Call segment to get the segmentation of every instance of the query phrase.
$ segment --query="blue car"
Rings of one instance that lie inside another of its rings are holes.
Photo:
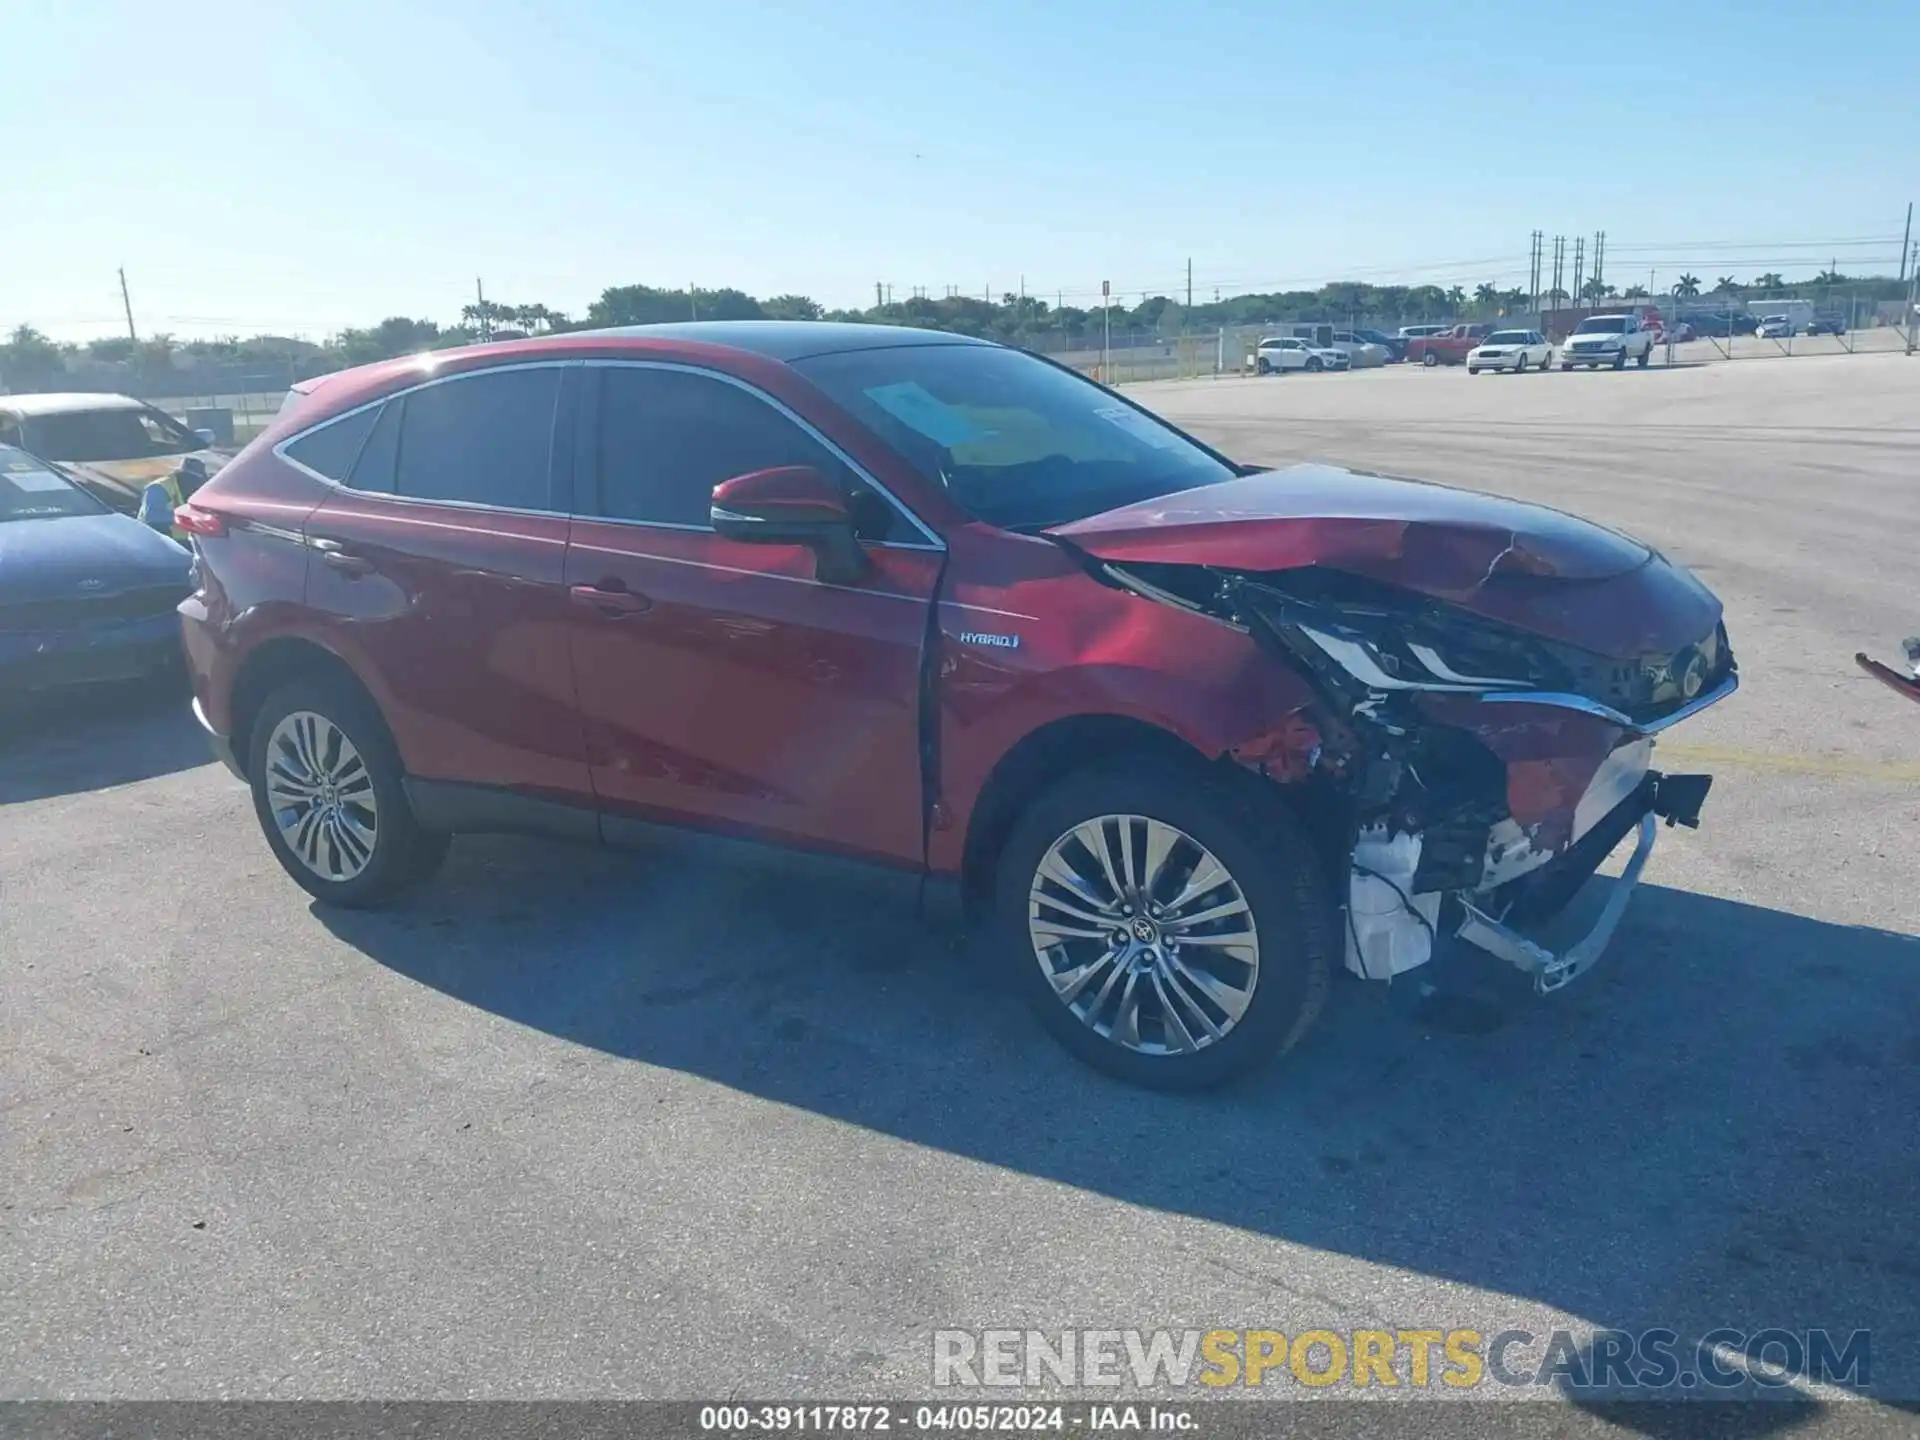
[[[190,553],[169,537],[111,509],[84,491],[59,468],[18,449],[0,444],[0,700],[64,685],[137,678],[167,671],[180,663],[181,645],[177,605],[189,592]]]

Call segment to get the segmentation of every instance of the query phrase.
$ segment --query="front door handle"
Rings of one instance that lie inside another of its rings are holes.
[[[574,585],[568,590],[573,603],[597,610],[613,618],[641,613],[650,608],[651,602],[646,597],[622,588],[612,588],[601,585]]]

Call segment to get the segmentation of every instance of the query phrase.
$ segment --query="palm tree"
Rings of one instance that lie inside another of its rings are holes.
[[[1490,283],[1482,283],[1476,288],[1474,297],[1477,304],[1484,308],[1490,308],[1497,304],[1500,298],[1500,293],[1497,287]]]
[[[1462,286],[1454,285],[1445,291],[1445,297],[1449,305],[1457,311],[1466,304],[1466,292]]]
[[[1591,301],[1596,301],[1606,298],[1614,293],[1614,287],[1597,278],[1585,282],[1581,288],[1581,297]]]
[[[1716,282],[1713,293],[1730,295],[1739,292],[1742,288],[1741,284],[1733,276],[1721,276]]]
[[[1627,288],[1622,294],[1621,298],[1630,299],[1645,299],[1650,297],[1647,288],[1636,284]]]
[[[1758,276],[1753,280],[1752,285],[1756,288],[1771,290],[1776,290],[1784,288],[1785,282],[1779,273],[1769,272]]]
[[[1698,277],[1688,273],[1683,274],[1673,288],[1673,295],[1679,299],[1693,299],[1699,296],[1701,289],[1701,283]]]

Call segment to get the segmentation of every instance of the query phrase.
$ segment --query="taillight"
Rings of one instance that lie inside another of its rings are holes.
[[[188,503],[176,508],[174,515],[174,523],[178,528],[195,535],[214,537],[224,536],[228,531],[224,518],[217,513]]]

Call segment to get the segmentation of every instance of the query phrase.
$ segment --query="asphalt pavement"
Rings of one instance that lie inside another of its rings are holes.
[[[1663,743],[1657,763],[1717,773],[1700,831],[1666,830],[1610,957],[1567,993],[1448,1009],[1342,983],[1320,1028],[1283,1063],[1229,1092],[1180,1098],[1134,1092],[1075,1065],[993,984],[963,936],[922,928],[894,892],[797,859],[724,867],[665,848],[629,856],[507,838],[461,839],[440,879],[392,913],[329,913],[278,872],[238,784],[206,757],[177,694],[115,691],[0,722],[0,1396],[140,1398],[905,1396],[929,1394],[935,1328],[1527,1329],[1870,1329],[1872,1395],[1907,1405],[1850,1414],[1913,1429],[1920,1378],[1920,953],[1914,903],[1920,712],[1856,672],[1850,656],[1920,629],[1909,553],[1920,511],[1920,361],[1861,355],[1525,378],[1408,371],[1143,386],[1130,392],[1246,460],[1325,459],[1548,501],[1645,536],[1693,568],[1725,599],[1743,690]],[[1786,1411],[1757,1406],[1735,1434],[1791,1429]]]

